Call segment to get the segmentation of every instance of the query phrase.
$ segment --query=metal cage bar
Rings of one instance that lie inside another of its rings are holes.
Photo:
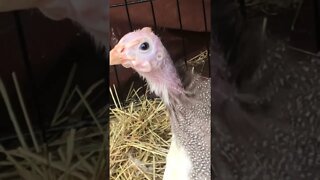
[[[155,31],[159,30],[157,28],[157,24],[155,14],[153,3],[152,1],[154,0],[149,0],[151,7],[153,20]]]
[[[129,8],[128,5],[127,0],[125,0],[125,6],[128,19],[129,25],[131,32],[133,29],[132,24],[129,12]]]
[[[207,32],[208,28],[207,23],[206,12],[205,8],[205,4],[204,0],[202,0],[202,7],[204,22],[205,32]],[[207,40],[206,44],[206,48],[208,53],[208,62],[210,63],[210,47],[209,49],[210,44],[210,40]],[[211,73],[211,68],[209,64],[208,71],[209,69],[209,76]]]
[[[183,26],[182,27],[182,22],[180,9],[180,5],[179,0],[176,0],[178,15],[180,30],[182,30]],[[182,36],[182,43],[184,56],[184,60],[186,68],[188,69],[187,61],[186,56],[186,49],[184,36]]]
[[[153,0],[139,0],[137,1],[126,2],[128,1],[124,2],[126,3],[121,3],[115,4],[110,6],[111,8],[118,7],[126,6],[127,4],[127,6],[132,5],[143,3],[150,2],[151,1],[155,1]]]

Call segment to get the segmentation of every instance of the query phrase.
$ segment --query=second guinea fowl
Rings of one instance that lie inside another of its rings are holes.
[[[147,82],[151,90],[163,100],[170,114],[170,121],[173,136],[166,162],[166,167],[164,175],[164,180],[175,180],[179,179],[188,180],[207,180],[211,179],[210,168],[210,135],[210,116],[211,112],[210,79],[202,77],[198,75],[192,74],[179,75],[170,56],[160,40],[152,31],[151,28],[146,27],[126,34],[110,52],[110,65],[122,64],[125,67],[132,68],[140,74]]]

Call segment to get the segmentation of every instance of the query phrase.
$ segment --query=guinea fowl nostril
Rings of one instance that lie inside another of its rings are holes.
[[[125,49],[126,48],[122,47],[120,49],[119,47],[119,52],[122,53],[123,53]]]

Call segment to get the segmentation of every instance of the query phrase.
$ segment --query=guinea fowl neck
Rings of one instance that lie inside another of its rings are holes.
[[[171,58],[169,62],[168,60],[164,65],[164,66],[151,72],[147,73],[140,73],[146,80],[149,86],[151,91],[153,92],[163,100],[166,105],[170,104],[170,97],[183,93],[184,93],[184,90],[182,84],[175,67],[171,60]]]

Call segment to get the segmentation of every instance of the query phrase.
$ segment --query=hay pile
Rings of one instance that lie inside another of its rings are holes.
[[[110,179],[161,179],[164,171],[165,159],[170,143],[170,127],[165,106],[159,99],[147,99],[146,95],[138,96],[139,90],[130,90],[130,91],[126,100],[130,104],[123,108],[118,100],[116,91],[110,89],[110,92],[114,100],[116,107],[111,109],[110,114]],[[138,101],[132,101],[134,97]]]
[[[26,139],[22,132],[8,96],[6,88],[0,78],[0,91],[8,111],[20,144],[15,149],[6,149],[0,144],[0,155],[5,155],[6,158],[0,160],[0,179],[8,179],[53,180],[67,179],[70,180],[90,180],[105,179],[106,140],[106,107],[96,110],[93,109],[88,102],[90,95],[99,85],[103,85],[103,79],[93,85],[83,94],[78,87],[71,88],[71,84],[76,70],[76,65],[74,65],[70,73],[63,93],[51,123],[51,128],[57,128],[66,123],[71,119],[70,114],[65,112],[68,108],[75,112],[79,107],[86,108],[93,125],[87,125],[79,128],[71,127],[63,128],[60,132],[49,138],[54,139],[46,144],[42,143],[34,130],[28,114],[22,93],[21,94],[19,84],[14,72],[12,75],[16,89],[24,116],[32,142],[28,144]],[[76,120],[81,121],[81,118]]]
[[[114,86],[109,90],[114,103],[115,108],[110,108],[110,177],[111,180],[120,180],[124,179],[133,180],[139,179],[140,180],[153,180],[162,179],[164,171],[166,157],[171,141],[171,133],[170,124],[168,118],[168,113],[164,104],[160,99],[147,99],[148,90],[142,94],[141,92],[143,88],[136,90],[132,89],[133,83],[124,102],[120,102],[117,92]],[[203,51],[187,61],[189,67],[193,67],[193,70],[200,73],[204,70],[206,61],[208,60],[208,51]],[[128,104],[125,106],[122,104]]]

